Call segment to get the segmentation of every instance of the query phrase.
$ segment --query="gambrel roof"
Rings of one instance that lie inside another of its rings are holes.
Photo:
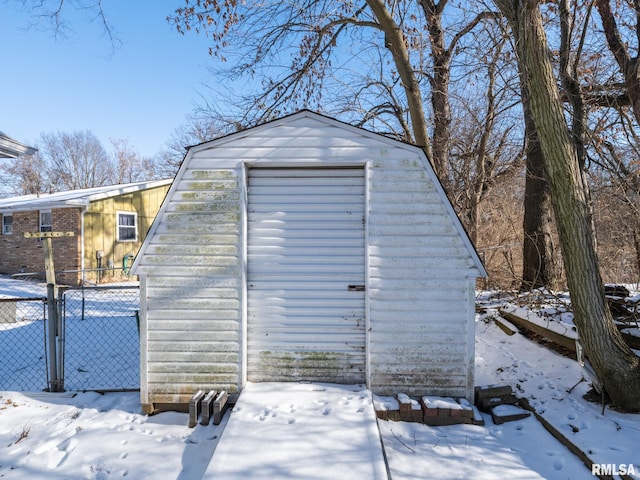
[[[486,277],[487,273],[481,260],[465,229],[456,213],[423,149],[415,145],[364,129],[309,110],[302,110],[296,113],[189,147],[172,186],[169,191],[131,270],[136,272],[147,249],[149,243],[154,236],[172,198],[179,195],[176,191],[187,170],[194,168],[204,162],[210,168],[227,168],[239,161],[246,161],[247,165],[258,164],[260,160],[246,158],[242,156],[246,151],[260,149],[268,152],[281,151],[284,155],[281,161],[282,167],[301,160],[290,156],[296,150],[294,139],[287,136],[277,137],[282,129],[301,127],[305,130],[315,130],[324,132],[339,131],[351,138],[354,145],[358,145],[366,150],[372,145],[378,145],[384,149],[396,149],[403,150],[420,158],[422,167],[433,185],[453,227],[459,236],[480,277]],[[342,148],[337,144],[331,146],[331,140],[327,140],[329,146],[307,145],[306,148],[322,153],[320,162],[304,162],[308,166],[319,166],[329,164],[339,165],[343,159],[333,155]],[[273,137],[268,146],[261,143],[269,136]],[[238,157],[229,156],[230,151],[237,152]]]

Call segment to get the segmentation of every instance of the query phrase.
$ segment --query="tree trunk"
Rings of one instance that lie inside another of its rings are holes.
[[[640,123],[640,75],[638,57],[632,57],[629,52],[627,45],[620,34],[616,21],[610,6],[610,0],[596,0],[595,3],[601,18],[602,25],[609,48],[613,55],[625,80],[625,88],[631,103],[634,116],[637,122]],[[636,42],[640,37],[640,12],[636,11]],[[637,2],[634,2],[637,10]]]
[[[522,80],[522,97],[527,147],[523,229],[524,233],[522,258],[523,262],[522,280],[520,288],[523,291],[539,288],[553,289],[557,287],[558,281],[558,268],[556,262],[554,244],[552,239],[553,211],[550,188],[544,170],[544,157],[535,127],[532,116],[525,84]]]
[[[545,159],[545,169],[550,185],[565,267],[574,313],[574,319],[588,358],[600,380],[616,406],[626,410],[640,410],[640,360],[625,343],[614,324],[604,296],[604,288],[600,277],[586,191],[575,148],[564,117],[561,99],[548,53],[548,47],[537,0],[495,0],[496,4],[508,19],[513,32],[517,52],[525,77],[532,114]]]
[[[637,227],[634,231],[633,235],[634,239],[634,244],[636,256],[636,267],[638,271],[638,275],[640,278],[640,237],[638,228]]]
[[[394,20],[386,6],[384,0],[366,0],[377,19],[380,27],[385,36],[385,46],[391,53],[406,93],[409,110],[415,142],[418,146],[422,147],[429,161],[435,167],[435,161],[430,140],[428,134],[420,85],[411,63],[405,37],[400,27]]]
[[[431,54],[433,62],[433,74],[429,77],[431,89],[431,100],[433,115],[433,144],[434,164],[436,172],[446,188],[449,187],[447,174],[449,166],[451,111],[449,96],[451,51],[446,47],[444,31],[442,24],[442,15],[445,2],[441,2],[436,5],[433,0],[420,0],[425,15],[431,46]]]

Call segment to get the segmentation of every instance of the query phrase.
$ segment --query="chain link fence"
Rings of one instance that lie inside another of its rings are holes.
[[[139,285],[128,286],[60,287],[58,293],[56,321],[51,321],[46,297],[32,298],[0,298],[0,390],[29,391],[40,391],[60,387],[67,391],[100,390],[120,390],[139,389],[139,332],[138,321],[139,299]]]
[[[0,302],[0,349],[1,353],[0,366],[0,390],[36,391],[46,389],[49,383],[48,372],[46,307],[46,298],[2,298]]]
[[[62,336],[64,345],[63,366],[65,390],[119,390],[139,388],[139,332],[138,328],[139,286],[99,286],[90,287],[66,288],[60,291],[62,319]]]

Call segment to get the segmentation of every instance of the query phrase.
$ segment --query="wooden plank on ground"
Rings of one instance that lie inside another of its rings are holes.
[[[518,327],[533,332],[557,344],[574,352],[576,352],[575,339],[569,338],[533,323],[523,318],[500,309],[499,314]]]

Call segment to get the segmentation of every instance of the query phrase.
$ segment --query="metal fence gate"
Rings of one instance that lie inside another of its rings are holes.
[[[55,390],[126,390],[139,388],[139,333],[138,329],[139,287],[134,286],[59,287],[57,299],[57,309],[51,310],[46,297],[0,299],[0,390],[30,391]],[[55,316],[57,321],[50,321]]]
[[[61,305],[64,355],[62,356],[65,390],[108,390],[139,389],[139,337],[137,315],[139,308],[139,287],[98,286],[61,289],[59,295]]]

